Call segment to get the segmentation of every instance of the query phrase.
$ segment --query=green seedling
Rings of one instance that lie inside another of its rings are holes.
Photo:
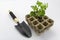
[[[30,16],[34,16],[41,17],[45,15],[45,11],[48,6],[48,3],[44,4],[46,3],[42,4],[44,3],[37,1],[36,5],[35,6],[31,6],[33,10],[33,11],[30,12]]]

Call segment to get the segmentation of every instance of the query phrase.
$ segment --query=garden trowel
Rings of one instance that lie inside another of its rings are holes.
[[[9,13],[14,21],[18,24],[16,25],[15,26],[20,33],[25,36],[29,38],[32,36],[31,30],[30,29],[24,21],[21,23],[20,24],[17,18],[13,13],[12,11],[9,11]]]

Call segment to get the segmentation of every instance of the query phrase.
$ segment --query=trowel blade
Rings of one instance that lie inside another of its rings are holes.
[[[30,29],[27,24],[23,21],[23,22],[18,25],[15,26],[20,33],[29,38],[32,36],[31,30]]]

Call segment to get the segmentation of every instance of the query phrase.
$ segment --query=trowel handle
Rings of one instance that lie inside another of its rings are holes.
[[[14,15],[12,11],[9,11],[9,13],[14,21],[17,23],[19,22],[19,21],[15,15]]]
[[[10,12],[9,10],[9,13],[14,20],[16,17],[11,10]]]

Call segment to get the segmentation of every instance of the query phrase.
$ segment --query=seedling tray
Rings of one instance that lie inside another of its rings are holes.
[[[44,31],[53,25],[54,21],[47,16],[42,16],[42,20],[37,18],[33,16],[30,16],[29,14],[27,15],[26,16],[26,20],[30,26],[31,28],[35,30],[35,32],[40,33]]]

